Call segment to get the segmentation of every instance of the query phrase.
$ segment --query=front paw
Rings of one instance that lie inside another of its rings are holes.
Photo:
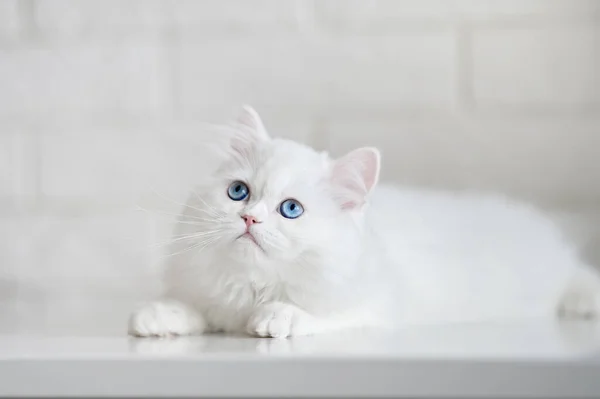
[[[293,336],[306,335],[314,333],[315,319],[306,312],[296,306],[279,302],[274,302],[259,306],[251,315],[247,324],[246,331],[253,336],[279,338],[285,338]]]
[[[158,301],[147,304],[136,311],[130,316],[128,331],[131,335],[140,337],[159,336],[157,337],[200,334],[205,330],[206,325],[201,315],[191,308],[180,302],[173,300],[167,300],[165,301]]]

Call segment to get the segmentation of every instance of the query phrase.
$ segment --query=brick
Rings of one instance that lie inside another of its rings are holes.
[[[89,198],[97,203],[121,203],[129,201],[133,205],[137,194],[141,193],[152,175],[153,165],[158,149],[155,139],[137,131],[132,132],[127,130],[89,127],[84,131],[67,130],[63,132],[45,131],[41,139],[41,190],[43,195],[53,197]]]
[[[19,25],[18,4],[18,0],[0,0],[0,39],[3,37],[13,37],[18,33],[20,29]]]
[[[432,20],[438,21],[450,19],[458,13],[456,2],[444,0],[425,0],[421,1],[403,0],[378,0],[372,1],[350,0],[324,0],[316,3],[317,20],[321,28],[328,30],[355,30],[360,31],[401,30],[406,28],[405,24],[417,21]]]
[[[261,0],[249,2],[244,0],[217,1],[203,0],[176,0],[172,3],[175,25],[186,29],[194,29],[210,33],[227,31],[232,32],[243,32],[254,31],[271,32],[275,30],[286,31],[295,30],[299,27],[298,16],[302,8],[311,5],[305,0],[300,1],[292,0]]]
[[[291,110],[292,115],[272,112],[268,109],[260,111],[264,123],[271,137],[284,138],[307,144],[311,143],[314,126],[310,114],[306,114],[301,110]]]
[[[158,31],[170,23],[170,17],[168,3],[160,0],[132,0],[124,2],[117,0],[93,0],[82,2],[73,0],[36,1],[34,10],[37,27],[44,36],[63,36],[100,35],[104,36],[127,33],[132,34],[137,34]]]
[[[51,336],[61,336],[78,337],[85,340],[85,337],[113,337],[117,336],[122,337],[126,334],[128,316],[139,302],[126,299],[91,299],[81,295],[75,300],[55,300],[43,302],[21,302],[10,304],[11,319],[0,319],[0,332],[17,337],[24,334],[47,335],[46,340],[52,340]],[[81,350],[81,346],[74,342],[72,338],[68,338],[69,343],[59,350],[66,356]],[[16,353],[23,352],[18,346],[10,348]],[[56,343],[58,345],[66,341],[58,339]]]
[[[12,335],[18,333],[18,320],[19,316],[17,306],[15,303],[6,301],[8,302],[0,302],[0,334]]]
[[[326,39],[320,42],[286,37],[264,39],[208,40],[198,41],[188,38],[179,49],[176,61],[178,79],[177,84],[184,113],[191,115],[200,113],[211,114],[206,110],[218,107],[230,110],[244,103],[249,103],[260,109],[285,110],[299,109],[308,111],[339,106],[353,106],[394,107],[399,105],[445,107],[454,104],[456,48],[453,36],[449,34],[417,35],[361,38],[355,37]]]
[[[81,116],[132,113],[151,113],[167,107],[169,103],[164,61],[162,57],[161,48],[153,43],[124,40],[118,43],[104,42],[90,42],[78,45],[69,45],[38,48],[0,49],[0,93],[0,116],[22,115],[30,119],[40,116],[57,118],[75,115]]]
[[[596,106],[600,104],[600,76],[598,72],[600,65],[600,29],[582,28],[578,29],[532,29],[488,30],[476,31],[473,42],[473,84],[475,100],[484,106],[507,105],[511,106],[562,107],[570,108]]]
[[[152,247],[155,242],[152,220],[146,215],[132,210],[109,213],[96,210],[88,216],[44,216],[20,220],[12,220],[0,227],[0,234],[8,244],[2,246],[2,255],[12,259],[11,263],[18,266],[13,273],[19,283],[19,301],[31,303],[80,298],[97,300],[123,298],[134,298],[151,291],[158,286],[159,265],[153,257],[157,255]]]
[[[600,16],[600,4],[595,0],[509,0],[500,2],[493,0],[459,0],[458,4],[461,17],[477,21],[489,21],[507,19],[511,19],[527,17],[527,18],[544,19],[551,21],[570,20],[597,20]]]
[[[158,285],[158,265],[153,259],[152,237],[148,230],[149,222],[146,215],[131,211],[112,215],[108,214],[67,220],[50,221],[44,228],[40,228],[36,240],[37,251],[43,259],[42,264],[46,271],[39,270],[40,277],[44,275],[44,286],[48,287],[50,299],[65,299],[79,296],[98,299],[105,299],[121,297],[134,297],[141,292],[149,292]]]
[[[432,185],[458,184],[457,179],[468,178],[469,170],[473,165],[468,163],[468,158],[461,152],[469,137],[460,127],[460,123],[454,119],[417,117],[402,119],[373,119],[366,116],[359,118],[337,119],[328,123],[325,131],[329,136],[329,146],[334,156],[340,156],[353,149],[363,146],[377,146],[382,153],[382,180],[413,184]],[[473,156],[469,150],[468,155]]]
[[[191,125],[156,124],[152,126],[119,127],[115,126],[78,126],[49,128],[41,133],[41,193],[48,198],[81,199],[95,204],[122,205],[133,207],[143,195],[150,193],[154,190],[172,192],[172,190],[187,192],[191,184],[195,183],[212,164],[210,156],[206,151],[206,137],[201,124]]]
[[[37,285],[29,285],[25,276],[31,276],[30,268],[38,263],[34,247],[28,237],[28,233],[31,226],[27,218],[13,218],[3,215],[0,228],[0,333],[18,333],[23,319],[30,317],[23,314],[22,300],[26,297],[33,297],[42,301],[43,297]]]
[[[449,33],[434,33],[391,36],[365,37],[348,37],[333,39],[327,42],[323,57],[318,60],[317,74],[322,83],[320,97],[321,102],[329,106],[367,107],[393,109],[397,107],[450,107],[455,103],[457,67],[455,37]]]
[[[512,0],[503,1],[489,0],[378,0],[372,1],[350,0],[323,0],[316,3],[317,20],[321,28],[327,30],[378,31],[401,31],[418,27],[438,30],[447,25],[462,21],[489,22],[521,19],[525,17],[551,21],[570,20],[598,20],[600,16],[600,6],[596,0]]]
[[[383,152],[383,164],[382,177],[384,181],[393,181],[412,185],[498,191],[548,204],[591,204],[600,202],[600,188],[594,183],[600,179],[600,134],[598,118],[567,119],[551,118],[543,119],[526,119],[486,118],[471,120],[452,118],[407,117],[403,119],[388,120],[367,118],[332,121],[326,131],[329,135],[329,145],[335,155],[340,155],[356,147],[370,145],[378,146]]]
[[[109,337],[122,337],[126,334],[129,316],[133,310],[143,302],[151,300],[156,296],[150,295],[136,299],[122,298],[117,299],[105,298],[101,299],[89,298],[83,294],[71,300],[53,301],[43,304],[43,308],[39,306],[32,311],[43,309],[42,318],[44,324],[28,327],[23,320],[19,325],[21,332],[34,328],[36,332],[50,335],[67,335],[81,337],[91,336],[96,337],[100,336]],[[70,344],[60,353],[67,353],[74,347]]]
[[[154,297],[160,289],[160,266],[151,245],[156,242],[151,220],[145,215],[131,211],[104,213],[96,211],[93,215],[80,217],[44,216],[19,219],[5,219],[0,226],[0,255],[5,263],[0,270],[0,282],[6,283],[2,288],[12,287],[10,292],[3,291],[2,296],[11,295],[9,300],[0,302],[0,313],[9,318],[0,320],[0,330],[9,329],[3,322],[10,320],[12,331],[29,332],[57,331],[76,333],[88,331],[98,325],[102,332],[115,331],[118,323],[122,332],[126,325],[126,316],[132,309],[134,303]],[[12,271],[10,280],[2,279],[8,265]]]
[[[36,170],[37,166],[36,157],[36,138],[28,134],[16,132],[12,133],[3,133],[5,134],[0,134],[0,196],[15,199],[19,197],[27,198],[31,198],[36,195]]]
[[[176,62],[177,90],[180,94],[182,109],[186,115],[212,114],[206,110],[216,108],[230,112],[245,103],[251,104],[258,109],[290,109],[300,105],[318,104],[319,96],[317,79],[319,75],[317,68],[320,49],[304,40],[296,38],[274,38],[258,39],[242,38],[238,40],[196,40],[194,36],[186,36],[182,44],[177,50]]]
[[[18,316],[16,307],[16,303],[19,293],[19,282],[18,273],[21,265],[17,258],[18,249],[11,247],[8,234],[5,238],[3,232],[4,228],[0,227],[0,259],[0,332],[14,332],[16,321]],[[8,224],[4,219],[2,225],[6,226]]]

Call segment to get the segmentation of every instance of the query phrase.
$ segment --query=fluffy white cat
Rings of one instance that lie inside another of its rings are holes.
[[[245,106],[239,119],[231,126],[232,138],[226,142],[218,169],[197,186],[184,208],[173,243],[177,253],[167,266],[164,297],[140,307],[129,319],[129,333],[138,336],[182,335],[209,332],[247,333],[262,337],[289,337],[356,327],[395,327],[418,323],[477,322],[528,318],[589,317],[600,316],[600,277],[579,259],[575,249],[567,243],[551,220],[530,206],[496,196],[377,186],[380,166],[380,154],[375,148],[361,148],[335,160],[302,144],[269,137],[256,111]]]

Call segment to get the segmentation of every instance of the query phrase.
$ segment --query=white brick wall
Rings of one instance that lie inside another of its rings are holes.
[[[69,37],[86,36],[98,36],[102,37],[126,34],[134,35],[151,34],[167,26],[170,20],[170,8],[167,1],[153,0],[129,0],[124,2],[119,0],[113,0],[81,2],[76,0],[51,0],[37,2],[34,11],[34,17],[37,24],[37,28],[43,37],[53,38],[57,36]]]
[[[21,47],[0,49],[0,86],[2,93],[0,97],[0,115],[7,117],[19,116],[25,120],[38,117],[67,118],[74,116],[91,115],[113,116],[168,111],[170,103],[166,69],[160,47],[153,40],[133,41],[125,39],[57,44],[51,43],[37,43]]]
[[[41,193],[46,196],[54,197],[81,198],[88,201],[113,199],[119,201],[127,199],[133,203],[136,195],[140,193],[152,172],[151,168],[158,155],[155,137],[147,131],[116,130],[115,128],[79,128],[72,130],[57,132],[46,132],[40,139],[41,156],[40,160],[41,180]]]
[[[230,39],[228,38],[219,40],[199,38],[195,35],[184,35],[181,45],[177,48],[175,62],[176,88],[180,96],[182,111],[189,116],[206,109],[217,108],[230,113],[241,102],[251,103],[258,109],[267,107],[311,109],[311,104],[319,101],[319,93],[317,64],[320,58],[319,48],[308,41],[298,37],[267,37]]]
[[[456,40],[450,33],[425,33],[368,37],[351,35],[326,41],[324,50],[325,56],[318,69],[323,69],[327,74],[321,77],[323,83],[321,87],[324,107],[367,107],[374,111],[384,109],[393,110],[416,107],[453,108],[456,100],[457,49]]]
[[[17,34],[19,29],[18,20],[18,4],[17,0],[0,0],[0,40],[4,40]]]
[[[587,200],[581,197],[582,205],[596,205],[600,196],[600,170],[598,157],[600,149],[600,116],[575,118],[553,117],[544,118],[516,117],[507,120],[503,117],[459,118],[432,118],[421,116],[393,120],[373,131],[371,120],[356,118],[333,121],[327,127],[330,148],[338,155],[361,145],[375,145],[383,149],[383,178],[412,184],[442,187],[469,188],[476,187],[486,190],[498,191],[537,200],[556,196],[556,188],[569,192],[587,192]]]
[[[500,105],[546,107],[574,109],[582,109],[595,106],[600,110],[600,26],[595,28],[588,27],[564,28],[526,28],[483,31],[474,37],[473,46],[474,93],[476,102],[484,106],[495,106]]]
[[[251,1],[239,0],[218,1],[208,0],[177,0],[172,3],[172,12],[176,28],[202,35],[226,34],[235,35],[253,33],[265,33],[269,35],[275,31],[297,31],[302,23],[303,9],[310,5],[308,1],[299,0],[255,0]]]
[[[502,191],[547,206],[600,214],[600,1],[593,0],[135,0],[40,0],[34,1],[0,0],[0,331],[42,328],[50,331],[76,328],[72,320],[98,317],[113,309],[114,317],[106,317],[101,331],[121,332],[124,319],[133,302],[157,288],[142,283],[156,274],[156,251],[137,251],[168,236],[168,223],[132,210],[137,205],[159,208],[153,189],[179,201],[190,182],[207,168],[208,161],[196,151],[203,139],[201,122],[224,122],[242,102],[256,105],[273,134],[296,139],[339,154],[359,145],[377,145],[383,149],[384,179],[417,185]],[[159,210],[177,212],[177,205],[163,200]]]
[[[425,26],[430,30],[454,24],[458,22],[479,23],[494,25],[517,22],[523,25],[529,25],[541,22],[550,22],[554,25],[561,25],[567,22],[596,22],[600,16],[600,6],[596,0],[484,0],[373,0],[369,1],[355,0],[323,0],[316,3],[319,12],[317,16],[325,29],[344,30],[356,30],[366,32],[388,30],[417,29]]]
[[[36,137],[21,130],[11,130],[0,133],[0,196],[4,199],[23,200],[32,199],[36,194],[36,187],[37,153]]]

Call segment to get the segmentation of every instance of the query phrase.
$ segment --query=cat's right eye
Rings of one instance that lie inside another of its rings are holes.
[[[288,219],[295,219],[299,217],[304,213],[304,209],[300,202],[294,199],[287,199],[280,204],[279,213],[284,217]]]
[[[241,201],[245,199],[249,196],[249,190],[248,186],[244,183],[240,181],[235,181],[229,186],[228,190],[228,194],[229,198],[235,201]]]

